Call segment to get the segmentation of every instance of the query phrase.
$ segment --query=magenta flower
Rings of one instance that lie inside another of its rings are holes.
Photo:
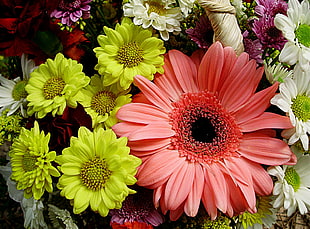
[[[164,216],[157,211],[154,206],[152,199],[152,190],[147,189],[138,186],[135,190],[137,190],[137,194],[127,196],[125,200],[122,204],[122,209],[112,209],[109,214],[112,216],[111,223],[123,224],[127,222],[137,222],[150,224],[154,226],[158,226],[164,222]]]
[[[192,29],[188,29],[185,31],[188,35],[192,41],[193,41],[197,44],[199,48],[206,48],[210,47],[213,42],[213,35],[214,33],[210,22],[207,16],[206,15],[202,15],[199,20],[200,21],[196,22],[196,27]]]
[[[246,30],[243,34],[243,41],[245,49],[245,52],[249,54],[250,59],[254,59],[259,64],[263,63],[262,56],[263,51],[261,41],[260,43],[259,39],[253,40],[249,38],[248,39],[249,32],[247,31]]]
[[[91,8],[89,4],[92,0],[60,0],[60,2],[58,8],[53,11],[50,15],[50,17],[54,17],[60,19],[61,19],[61,23],[64,25],[70,26],[76,22],[81,18],[86,19],[90,17],[90,8]]]
[[[256,0],[257,5],[255,8],[255,13],[262,17],[265,16],[271,17],[274,18],[277,13],[278,15],[278,13],[286,15],[287,10],[288,6],[286,2],[282,0]]]
[[[280,30],[275,27],[274,21],[274,17],[270,17],[267,15],[262,17],[257,20],[254,20],[253,27],[253,31],[256,35],[260,41],[263,47],[263,49],[268,48],[274,48],[281,51],[284,45],[287,41],[282,34]]]

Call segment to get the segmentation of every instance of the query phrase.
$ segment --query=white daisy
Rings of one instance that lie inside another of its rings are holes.
[[[309,168],[310,160],[310,155],[304,155],[300,153],[296,153],[297,159],[297,164],[293,166],[283,165],[283,169],[279,166],[272,167],[268,169],[268,173],[273,176],[277,177],[273,191],[273,195],[277,196],[272,207],[277,208],[284,207],[287,211],[287,215],[290,216],[296,211],[297,207],[301,214],[305,214],[309,211],[310,207],[310,172]]]
[[[269,59],[269,61],[264,60],[264,68],[267,80],[272,84],[273,84],[278,81],[279,82],[284,82],[284,79],[288,77],[292,77],[293,71],[285,69],[281,63],[278,63],[272,64],[273,59]]]
[[[271,104],[278,106],[282,110],[287,113],[293,126],[296,127],[293,129],[283,131],[283,137],[289,138],[288,144],[291,145],[298,141],[300,139],[305,150],[308,150],[309,146],[309,141],[307,133],[310,133],[310,72],[294,71],[293,78],[286,78],[283,83],[279,85],[280,93],[274,96],[271,100]]]
[[[7,79],[0,74],[0,113],[7,109],[11,110],[7,114],[8,116],[14,113],[19,109],[21,110],[21,113],[25,118],[27,114],[25,108],[27,93],[25,89],[30,74],[36,66],[32,60],[28,60],[24,53],[21,58],[21,64],[23,75],[23,77],[18,77],[12,80]]]
[[[162,39],[166,41],[169,39],[169,32],[172,32],[176,34],[181,31],[180,25],[180,21],[183,19],[180,7],[173,7],[174,0],[131,0],[123,5],[124,16],[129,17],[134,17],[133,21],[135,25],[141,25],[145,29],[151,26],[155,29],[159,31]]]
[[[276,27],[281,30],[284,36],[288,41],[284,46],[280,54],[279,61],[287,63],[291,65],[295,64],[299,65],[305,71],[309,70],[310,66],[310,8],[308,0],[303,0],[300,4],[298,0],[289,0],[288,5],[287,16],[280,14],[276,14],[274,22]]]
[[[192,9],[194,4],[195,0],[178,0],[178,3],[181,10],[184,15],[184,17],[187,17],[189,12],[191,12]]]

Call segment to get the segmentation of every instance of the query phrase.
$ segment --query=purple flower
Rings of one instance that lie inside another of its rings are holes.
[[[243,41],[245,49],[245,53],[246,51],[249,55],[250,59],[254,59],[259,64],[263,63],[262,56],[263,51],[262,46],[262,45],[258,39],[254,40],[248,38],[249,32],[247,31],[246,30],[243,34]]]
[[[285,1],[281,0],[256,0],[257,5],[255,8],[255,13],[262,17],[264,16],[268,16],[274,18],[276,14],[280,13],[286,15],[288,5]]]
[[[274,22],[274,17],[269,17],[268,15],[266,16],[260,17],[259,19],[254,21],[253,26],[253,31],[256,35],[262,44],[264,50],[266,47],[270,48],[274,48],[278,50],[281,50],[287,41],[282,34],[280,30],[275,27]]]
[[[127,222],[141,222],[153,225],[154,226],[158,226],[164,222],[164,216],[158,212],[155,208],[153,204],[152,195],[152,190],[146,189],[138,186],[134,189],[138,192],[133,195],[129,195],[122,204],[122,209],[113,209],[108,213],[112,216],[111,223],[123,224]]]
[[[187,29],[185,32],[189,35],[190,39],[196,43],[199,47],[200,48],[208,48],[213,42],[213,35],[214,33],[210,22],[207,16],[206,15],[202,15],[196,23],[196,27],[192,29]]]
[[[50,15],[50,17],[53,17],[61,19],[61,23],[64,25],[70,26],[81,18],[86,19],[90,17],[90,8],[91,8],[89,4],[92,0],[60,0],[60,2],[58,8],[53,11]]]

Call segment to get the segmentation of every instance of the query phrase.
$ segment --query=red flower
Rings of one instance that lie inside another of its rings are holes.
[[[152,225],[140,222],[136,222],[137,221],[133,222],[127,222],[123,224],[113,223],[111,223],[112,228],[115,229],[153,229],[153,226]]]
[[[91,120],[90,116],[86,113],[81,105],[78,105],[78,107],[74,109],[75,108],[66,108],[62,116],[51,117],[53,116],[49,115],[42,119],[38,120],[40,127],[46,134],[50,132],[51,136],[49,144],[50,150],[54,150],[59,153],[65,148],[69,146],[71,136],[77,136],[78,130],[80,126],[85,126],[91,130]],[[28,129],[33,127],[33,123],[35,119],[31,119],[27,126]]]
[[[43,24],[49,21],[49,13],[57,7],[59,0],[38,0],[34,1],[10,0],[5,0],[0,2],[1,15],[3,15],[0,19],[0,53],[7,56],[19,56],[23,53],[31,54],[36,55],[40,50],[39,48],[32,40],[33,37],[42,25]]]

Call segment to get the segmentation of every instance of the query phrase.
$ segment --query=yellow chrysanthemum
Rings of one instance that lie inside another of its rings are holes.
[[[272,201],[271,196],[258,196],[257,199],[256,208],[257,206],[257,212],[255,213],[251,213],[247,211],[241,214],[237,217],[238,219],[240,228],[246,229],[250,227],[257,228],[263,228],[263,225],[269,228],[271,227],[273,223],[275,223],[276,219],[275,212],[272,206],[271,201]]]
[[[29,101],[28,108],[28,114],[31,115],[35,113],[37,118],[43,118],[47,113],[51,112],[53,116],[58,115],[62,115],[66,106],[74,108],[77,106],[76,95],[82,87],[87,86],[90,80],[82,71],[83,66],[74,60],[65,58],[61,53],[58,53],[54,60],[48,58],[45,63],[40,65],[37,69],[32,72],[28,83],[25,88],[28,93],[27,100]]]
[[[150,30],[146,30],[141,27],[134,25],[129,18],[124,18],[121,24],[117,24],[115,30],[104,26],[104,31],[106,35],[99,35],[98,38],[99,47],[94,48],[94,50],[98,59],[98,64],[94,67],[102,75],[106,75],[104,78],[104,85],[107,86],[117,82],[124,90],[128,89],[133,81],[134,75],[141,75],[150,80],[152,80],[156,72],[163,73],[164,56],[165,50],[163,41],[157,38],[152,36],[152,32]]]
[[[100,127],[104,127],[108,129],[118,122],[118,119],[116,118],[116,114],[120,107],[126,104],[131,102],[131,95],[126,93],[126,91],[118,91],[115,85],[107,86],[103,86],[103,81],[101,76],[95,75],[91,79],[90,85],[89,85],[84,89],[81,90],[79,102],[82,104],[86,112],[91,116],[92,120],[92,124],[93,128]]]
[[[99,212],[101,216],[106,216],[110,209],[121,208],[122,203],[128,194],[132,194],[136,192],[126,186],[133,185],[137,181],[135,177],[137,167],[141,164],[141,160],[133,155],[129,155],[130,150],[127,146],[127,137],[117,138],[115,134],[111,129],[105,130],[102,128],[97,128],[92,132],[84,127],[80,127],[77,137],[72,137],[70,143],[70,147],[64,149],[62,155],[58,156],[56,160],[61,166],[60,168],[63,173],[59,180],[57,187],[62,190],[60,194],[68,199],[73,200],[73,212],[76,214],[83,212],[89,205],[93,211]]]
[[[24,194],[25,198],[32,198],[39,200],[45,191],[52,192],[53,190],[51,176],[58,177],[61,175],[56,168],[51,164],[56,158],[56,151],[49,151],[48,145],[50,138],[50,134],[45,135],[43,131],[40,132],[39,126],[36,121],[33,128],[29,130],[22,128],[19,137],[14,141],[10,152],[12,171],[11,179],[16,181],[18,190],[24,189]]]

